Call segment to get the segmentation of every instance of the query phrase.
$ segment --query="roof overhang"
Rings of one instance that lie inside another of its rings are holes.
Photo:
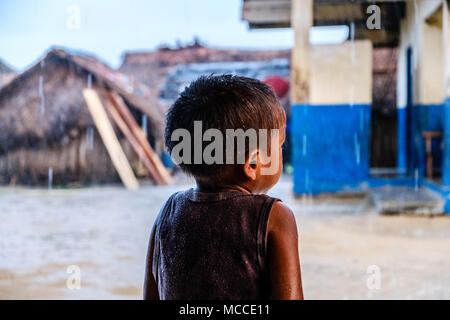
[[[397,45],[399,37],[399,28],[400,20],[405,16],[405,1],[384,0],[380,1],[358,0],[351,1],[347,0],[314,0],[314,26],[318,26],[355,25],[355,39],[368,39],[372,40],[375,46],[393,46]],[[289,28],[291,25],[291,0],[244,0],[242,10],[242,19],[248,22],[250,29],[271,28]],[[369,15],[367,13],[367,7],[374,4],[379,5],[381,13],[381,30],[369,30],[366,26],[366,22]]]

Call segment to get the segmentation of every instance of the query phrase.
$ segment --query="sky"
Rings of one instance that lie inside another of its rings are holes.
[[[144,51],[153,50],[163,43],[173,47],[178,41],[184,44],[190,43],[196,35],[205,45],[222,48],[265,49],[278,49],[291,48],[293,44],[293,33],[291,29],[279,29],[249,30],[246,22],[241,20],[241,12],[242,0],[81,0],[0,0],[0,58],[15,69],[21,71],[37,61],[52,46],[68,48],[93,54],[115,68],[120,66],[124,51]],[[349,35],[346,27],[337,28],[313,28],[310,39],[314,43],[330,43],[343,41]]]

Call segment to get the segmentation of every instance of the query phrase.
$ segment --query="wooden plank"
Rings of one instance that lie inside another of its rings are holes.
[[[171,175],[162,163],[158,155],[154,151],[150,145],[144,133],[137,123],[121,97],[115,92],[111,92],[111,96],[116,103],[115,105],[118,109],[119,112],[125,120],[133,133],[134,133],[142,147],[160,176],[164,183],[165,184],[172,184],[173,180]]]
[[[107,92],[108,97],[113,103],[124,120],[128,126],[139,142],[145,153],[149,158],[152,164],[161,178],[164,184],[172,184],[173,180],[169,172],[164,166],[158,156],[154,151],[148,142],[142,130],[139,126],[128,108],[121,97],[115,92]]]
[[[156,171],[150,160],[145,153],[138,140],[133,134],[115,107],[109,99],[105,99],[105,107],[111,117],[124,135],[130,143],[133,149],[139,157],[142,162],[147,170],[152,180],[157,184],[162,184],[164,183]]]
[[[109,120],[102,103],[96,91],[92,89],[83,89],[83,95],[98,131],[114,165],[125,187],[129,189],[138,189],[139,184],[134,174],[123,150],[115,134],[112,126]]]

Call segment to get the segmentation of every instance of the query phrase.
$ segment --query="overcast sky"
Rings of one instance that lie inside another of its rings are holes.
[[[163,43],[174,45],[177,40],[188,44],[196,35],[207,45],[226,48],[291,48],[293,43],[293,35],[291,29],[259,30],[249,30],[246,23],[240,20],[242,0],[88,0],[0,0],[0,58],[18,70],[22,70],[37,60],[50,46],[60,46],[92,53],[114,67],[120,66],[123,51],[151,50]],[[327,42],[338,42],[347,37],[348,31],[344,28],[321,30],[315,29],[312,33],[312,41],[316,43]]]

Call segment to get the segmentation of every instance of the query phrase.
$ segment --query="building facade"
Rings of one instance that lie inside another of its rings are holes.
[[[295,37],[291,65],[291,88],[294,184],[294,193],[299,194],[359,190],[374,186],[394,184],[419,184],[439,193],[447,202],[450,194],[450,109],[449,61],[450,55],[449,3],[445,0],[418,0],[404,1],[284,0],[278,1],[244,0],[242,15],[251,28],[291,27]],[[373,74],[372,57],[374,48],[397,48],[397,75],[393,82],[396,86],[397,114],[397,134],[391,138],[396,140],[396,167],[388,168],[389,178],[382,177],[370,168],[371,124],[371,108],[373,100]],[[338,44],[328,45],[312,45],[309,40],[312,26],[348,25],[348,40]],[[450,211],[450,206],[446,205],[446,211]]]

